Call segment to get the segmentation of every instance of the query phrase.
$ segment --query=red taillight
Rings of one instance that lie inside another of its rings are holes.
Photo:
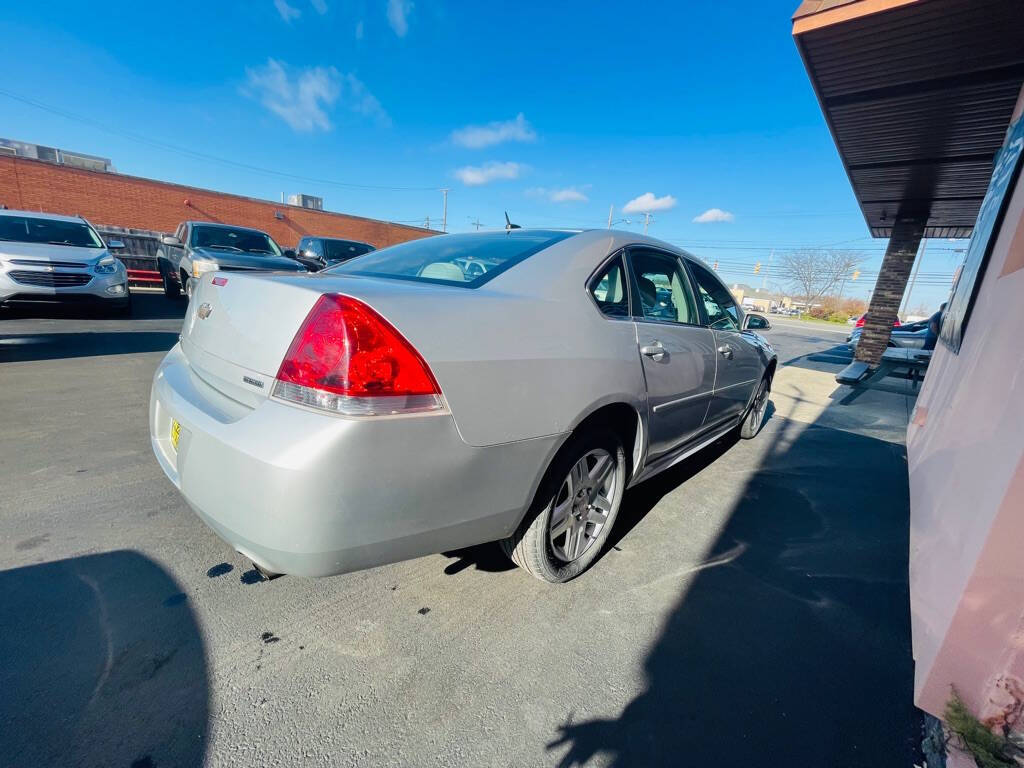
[[[366,304],[348,296],[328,294],[320,297],[297,332],[278,371],[274,394],[287,400],[343,413],[364,415],[376,413],[433,410],[442,407],[439,388],[423,358],[395,328]]]
[[[860,328],[864,326],[866,318],[866,312],[856,321],[855,326],[856,328]],[[895,327],[900,327],[900,321],[897,317],[892,325]]]

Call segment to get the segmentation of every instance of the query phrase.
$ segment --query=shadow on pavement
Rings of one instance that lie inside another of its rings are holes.
[[[443,556],[453,559],[444,569],[445,575],[455,575],[470,568],[485,572],[502,572],[516,569],[515,565],[504,553],[497,542],[491,542],[485,544],[444,552]]]
[[[119,551],[0,571],[0,660],[0,742],[3,746],[2,764],[14,766],[75,765],[148,766],[201,765],[206,749],[209,707],[209,682],[203,644],[195,615],[179,586],[160,566],[137,552]]]
[[[796,357],[780,363],[780,367],[794,367],[821,371],[836,372],[853,361],[853,350],[845,344],[838,344],[827,349]]]
[[[0,363],[167,351],[176,343],[186,306],[185,301],[170,301],[161,295],[145,294],[133,297],[132,317],[109,318],[94,310],[85,310],[81,307],[46,306],[0,310]],[[144,320],[166,320],[162,330],[135,323]]]
[[[572,712],[549,746],[565,766],[585,765],[600,754],[613,766],[689,765],[696,766],[910,766],[916,757],[908,582],[908,491],[904,446],[816,425],[800,430],[790,422],[763,437],[776,442],[745,489],[699,571],[675,607],[643,665],[648,687],[615,718],[574,722]],[[664,495],[730,447],[724,440],[702,457],[632,490],[624,502],[622,536]]]

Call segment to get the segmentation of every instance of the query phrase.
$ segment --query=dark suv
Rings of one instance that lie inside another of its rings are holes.
[[[360,241],[321,237],[305,237],[300,240],[296,250],[296,258],[311,271],[317,271],[349,260],[356,257],[376,250],[374,246]]]

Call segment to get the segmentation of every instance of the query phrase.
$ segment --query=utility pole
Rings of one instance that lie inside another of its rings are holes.
[[[764,273],[762,280],[761,291],[765,290],[768,270],[770,270],[774,254],[774,249],[772,249],[769,256],[768,265],[768,269]]]
[[[613,212],[614,206],[610,205],[609,211],[607,228],[611,230],[613,217]]]
[[[647,212],[643,214],[645,217],[644,232],[645,236],[648,232],[648,228],[650,221],[652,217],[650,213]]]
[[[904,297],[899,314],[905,315],[918,273],[925,254],[927,240],[922,238],[921,243],[921,247],[910,283]]]
[[[443,209],[442,232],[447,233],[447,209],[448,187],[441,190],[443,197]]]
[[[470,223],[478,231],[482,225],[479,219],[479,217],[474,218],[476,219],[471,219]]]
[[[428,229],[430,228],[430,218],[428,214],[426,217],[425,224],[425,228]]]

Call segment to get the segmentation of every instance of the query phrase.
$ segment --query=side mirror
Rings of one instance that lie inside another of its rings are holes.
[[[107,249],[124,249],[125,245],[123,241],[116,239],[111,239],[107,241]]]
[[[171,235],[163,235],[161,239],[162,244],[170,246],[181,246],[182,244],[181,240],[175,236]]]
[[[294,259],[297,258],[296,250],[291,249],[285,249],[282,254],[286,257]]]
[[[755,313],[746,313],[741,327],[745,330],[770,330],[771,326],[770,322],[765,316]]]

